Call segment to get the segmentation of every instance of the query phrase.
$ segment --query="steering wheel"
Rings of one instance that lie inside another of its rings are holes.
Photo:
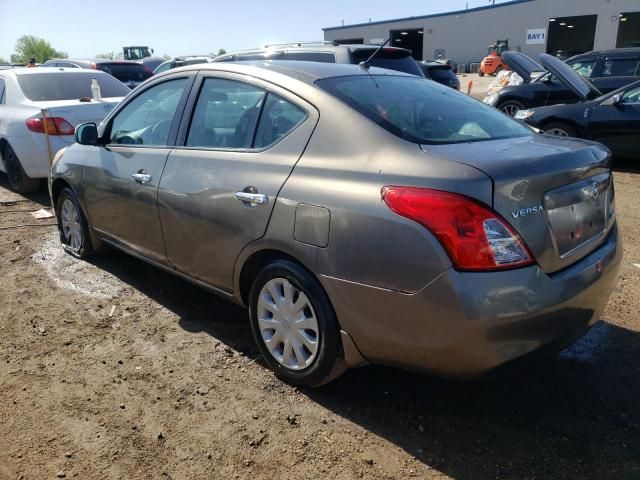
[[[158,123],[152,127],[150,134],[150,138],[149,145],[165,145],[167,140],[172,121],[170,120],[165,120]]]

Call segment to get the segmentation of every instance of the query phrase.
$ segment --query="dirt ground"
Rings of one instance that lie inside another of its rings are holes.
[[[524,372],[489,381],[454,383],[381,367],[365,367],[351,371],[330,385],[314,390],[297,390],[277,380],[263,365],[252,342],[246,311],[117,251],[89,262],[76,261],[59,249],[54,226],[42,226],[0,230],[0,480],[63,478],[96,479],[355,479],[455,478],[459,479],[536,478],[640,479],[640,268],[632,264],[640,262],[640,173],[624,166],[615,173],[618,216],[625,244],[624,263],[618,284],[602,320],[573,347]],[[52,220],[34,220],[29,213],[48,203],[42,191],[21,203],[0,206],[0,229],[12,225],[52,223]],[[22,198],[6,190],[6,178],[0,174],[0,201]]]

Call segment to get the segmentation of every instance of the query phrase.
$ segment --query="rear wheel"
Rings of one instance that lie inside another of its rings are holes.
[[[518,110],[522,110],[525,106],[523,104],[517,101],[509,100],[497,106],[497,108],[505,113],[510,116],[513,117]]]
[[[278,377],[294,385],[307,386],[319,386],[336,378],[346,370],[337,319],[327,296],[316,279],[299,265],[288,260],[277,260],[261,270],[253,284],[250,294],[250,318],[252,331],[256,342],[266,362]]]
[[[565,137],[577,137],[577,133],[573,127],[565,123],[558,122],[554,122],[547,125],[542,128],[545,133],[556,136]]]
[[[38,190],[41,184],[40,179],[35,179],[28,176],[25,172],[17,156],[9,144],[7,144],[3,153],[3,157],[6,171],[10,188],[13,191],[20,194],[33,192]]]
[[[73,191],[69,188],[64,188],[57,198],[56,207],[56,212],[61,243],[66,251],[75,257],[84,259],[90,256],[95,252],[91,240],[88,224],[77,199]]]

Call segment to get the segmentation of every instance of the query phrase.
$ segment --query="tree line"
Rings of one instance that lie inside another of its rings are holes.
[[[65,58],[69,55],[65,52],[56,50],[47,40],[30,35],[24,35],[17,40],[14,52],[10,58],[10,62],[16,64],[27,64],[30,58],[35,58],[36,63],[43,63],[52,58]],[[123,59],[123,52],[109,52],[96,54],[96,58]],[[217,55],[221,55],[227,52],[222,48],[218,51]],[[167,54],[162,57],[166,60],[172,59]],[[0,63],[9,63],[1,57],[0,56]],[[215,56],[217,54],[210,53]]]

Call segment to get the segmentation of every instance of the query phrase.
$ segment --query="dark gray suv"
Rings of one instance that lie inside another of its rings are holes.
[[[292,43],[268,45],[262,48],[234,52],[216,57],[214,62],[269,60],[309,61],[326,63],[357,64],[367,60],[379,49],[379,45],[356,44],[340,45],[334,42],[310,42],[308,43]],[[418,64],[413,58],[410,50],[385,46],[371,62],[372,66],[403,72],[418,76],[424,76]]]

